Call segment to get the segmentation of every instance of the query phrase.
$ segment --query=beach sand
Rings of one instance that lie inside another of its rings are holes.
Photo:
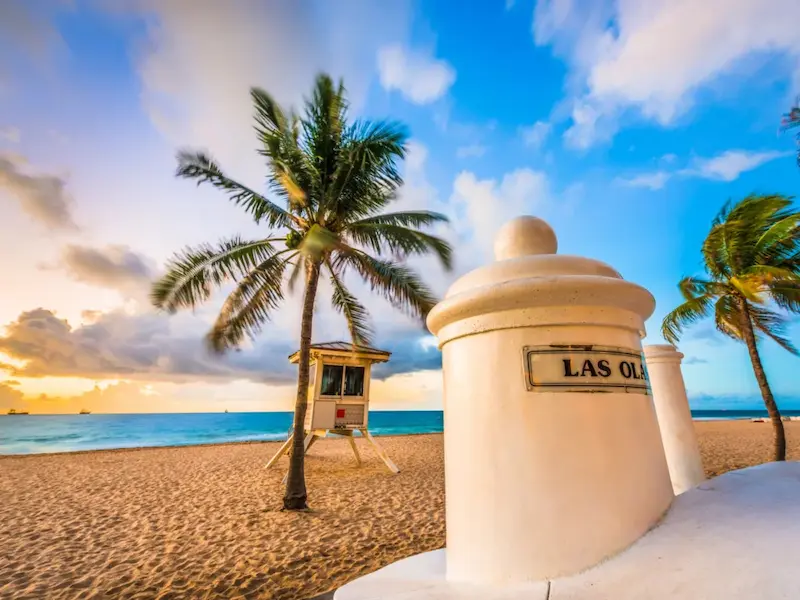
[[[444,495],[442,435],[383,437],[379,440],[403,472],[391,475],[363,440],[357,440],[365,465],[356,469],[346,440],[319,440],[309,454],[306,468],[313,513],[299,514],[280,512],[285,458],[271,471],[262,467],[279,445],[275,443],[110,451],[56,455],[0,458],[0,598],[53,599],[93,598],[104,599],[252,598],[282,600],[305,600],[403,557],[444,546]],[[767,423],[732,422],[699,422],[697,426],[706,470],[711,475],[769,460],[772,427]],[[800,422],[786,423],[791,459],[800,459]]]

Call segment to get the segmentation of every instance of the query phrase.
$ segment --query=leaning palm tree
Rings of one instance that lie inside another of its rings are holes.
[[[423,211],[382,213],[395,198],[402,181],[396,162],[404,157],[406,136],[402,128],[390,121],[348,123],[344,85],[335,85],[327,75],[320,75],[302,116],[285,111],[262,89],[251,89],[260,154],[266,159],[269,188],[278,203],[226,175],[212,159],[200,152],[179,152],[177,176],[218,187],[266,230],[263,238],[251,240],[235,237],[210,245],[185,249],[173,257],[164,276],[152,286],[152,302],[170,313],[182,308],[192,308],[209,299],[213,290],[234,281],[233,290],[229,293],[207,338],[208,346],[218,354],[237,347],[247,338],[256,336],[296,281],[302,276],[304,288],[300,334],[299,372],[293,423],[294,431],[302,433],[306,414],[313,312],[320,276],[327,276],[332,287],[332,306],[345,316],[354,344],[368,344],[372,335],[368,312],[345,284],[345,274],[351,270],[396,307],[423,320],[436,301],[431,291],[403,261],[406,256],[434,253],[449,270],[451,263],[451,246],[421,229],[448,220],[441,214]],[[285,509],[298,510],[308,507],[304,468],[303,434],[294,436],[284,501]]]
[[[727,203],[716,217],[702,248],[703,261],[707,277],[684,277],[678,285],[685,301],[663,319],[662,334],[669,343],[676,343],[684,327],[713,313],[716,327],[721,333],[746,345],[763,400],[774,429],[774,461],[785,460],[786,446],[783,422],[764,370],[758,348],[758,340],[765,336],[796,355],[798,351],[786,336],[786,318],[781,312],[800,312],[800,212],[793,211],[791,199],[784,196],[748,196],[735,205]]]

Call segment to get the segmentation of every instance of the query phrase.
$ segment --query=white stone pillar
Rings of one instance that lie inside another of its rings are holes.
[[[641,353],[644,321],[654,310],[654,299],[644,288],[623,280],[613,268],[597,260],[556,254],[557,240],[551,228],[541,219],[520,216],[500,229],[495,247],[496,262],[465,275],[451,286],[444,300],[431,311],[427,326],[438,339],[443,353],[447,552],[447,579],[478,583],[518,583],[567,575],[581,571],[622,550],[657,523],[672,501],[673,493]]]
[[[705,476],[681,369],[681,361],[684,355],[668,344],[645,346],[644,350],[660,431],[674,492],[678,495],[704,481]]]

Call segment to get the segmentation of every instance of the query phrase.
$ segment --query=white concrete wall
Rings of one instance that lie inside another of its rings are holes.
[[[681,369],[682,354],[671,344],[645,346],[644,351],[649,374],[655,407],[667,462],[674,491],[676,495],[694,487],[705,480],[705,475]]]

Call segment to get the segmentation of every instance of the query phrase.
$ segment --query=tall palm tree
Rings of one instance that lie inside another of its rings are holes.
[[[246,337],[255,337],[284,297],[284,285],[291,291],[302,274],[304,285],[300,338],[299,373],[293,423],[294,435],[284,502],[285,509],[298,510],[308,507],[304,470],[303,435],[309,379],[309,354],[314,306],[320,275],[328,276],[332,289],[332,306],[345,316],[354,344],[368,344],[372,334],[367,310],[345,286],[345,273],[353,271],[396,307],[423,319],[435,303],[434,295],[415,273],[402,263],[407,255],[436,254],[446,269],[451,267],[451,248],[446,242],[420,229],[448,220],[441,214],[423,211],[383,213],[403,183],[396,164],[405,154],[406,133],[393,122],[347,121],[347,104],[342,83],[335,85],[327,75],[319,75],[302,116],[284,112],[268,93],[256,88],[251,90],[260,155],[266,158],[269,186],[274,198],[282,200],[283,207],[240,182],[229,178],[211,158],[200,152],[179,152],[177,176],[216,186],[267,230],[262,238],[248,241],[236,236],[213,245],[185,249],[173,257],[164,276],[152,286],[152,302],[170,313],[182,308],[193,308],[210,298],[213,289],[235,281],[206,340],[212,350],[219,353],[238,347]]]
[[[746,345],[763,400],[774,429],[774,461],[785,460],[786,446],[783,422],[765,373],[758,349],[758,340],[764,335],[795,355],[799,352],[786,336],[786,317],[779,311],[800,312],[800,212],[793,211],[791,198],[778,195],[765,196],[748,196],[735,205],[727,203],[716,217],[702,248],[706,278],[684,277],[678,286],[685,301],[663,319],[662,334],[669,343],[676,343],[684,327],[713,313],[716,327],[721,333]]]

